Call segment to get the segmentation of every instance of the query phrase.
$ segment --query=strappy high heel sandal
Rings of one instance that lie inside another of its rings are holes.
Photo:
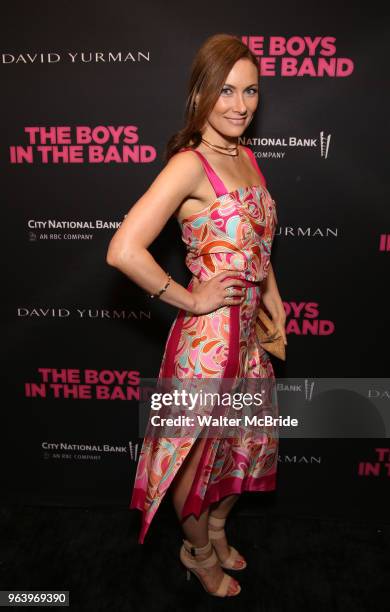
[[[248,566],[245,560],[233,546],[229,546],[229,551],[228,557],[222,560],[217,554],[222,568],[237,571],[243,570]],[[218,518],[209,514],[208,522],[209,524],[209,539],[213,544],[226,537],[224,526],[227,518]],[[239,561],[241,565],[237,566],[237,561]]]
[[[201,568],[207,569],[219,564],[218,559],[210,541],[206,546],[196,548],[188,541],[184,539],[183,544],[180,550],[180,559],[187,570],[187,580],[189,580],[191,576],[191,572],[195,574],[201,583],[203,587],[209,594],[220,597],[235,596],[239,594],[241,590],[241,586],[237,583],[238,589],[236,592],[228,593],[230,585],[234,582],[236,582],[232,577],[224,573],[223,577],[216,591],[210,591],[207,587],[202,576],[197,570]],[[212,552],[210,556],[202,560],[196,560],[196,556]]]

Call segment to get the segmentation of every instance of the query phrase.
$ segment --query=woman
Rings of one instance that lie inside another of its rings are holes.
[[[256,338],[255,321],[261,298],[286,343],[285,312],[270,261],[271,248],[277,222],[275,203],[267,190],[265,180],[250,149],[237,143],[251,121],[259,101],[258,63],[255,56],[236,36],[217,34],[207,39],[196,55],[192,67],[184,128],[171,138],[166,149],[166,165],[143,196],[132,207],[109,245],[106,262],[120,270],[148,293],[180,309],[169,331],[158,379],[172,380],[199,379],[274,379],[272,363]],[[183,529],[184,537],[180,558],[184,566],[198,577],[207,592],[221,597],[237,595],[241,589],[239,583],[222,569],[243,570],[247,561],[227,542],[224,526],[226,518],[242,491],[262,491],[275,489],[278,441],[276,435],[266,435],[258,445],[247,430],[244,435],[236,437],[145,437],[140,455],[130,508],[140,509],[143,519],[139,542],[143,541],[152,519],[167,490],[171,490],[174,507]],[[193,275],[187,288],[177,283],[155,260],[147,250],[173,213],[176,217],[187,249],[186,264]]]

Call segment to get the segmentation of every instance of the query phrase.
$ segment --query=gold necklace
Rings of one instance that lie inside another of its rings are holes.
[[[238,156],[239,152],[238,145],[234,145],[226,147],[221,145],[217,145],[209,142],[205,139],[202,136],[201,141],[203,142],[213,150],[219,153],[220,153],[231,156]]]

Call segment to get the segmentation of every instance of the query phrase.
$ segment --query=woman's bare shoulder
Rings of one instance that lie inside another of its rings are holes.
[[[170,157],[160,174],[167,180],[176,182],[178,186],[181,185],[188,193],[191,192],[197,188],[203,177],[204,172],[202,164],[194,150],[189,149],[179,151]]]
[[[170,164],[172,165],[186,167],[190,170],[196,171],[197,168],[202,168],[199,158],[194,149],[190,148],[186,148],[177,152],[168,160],[167,165]]]

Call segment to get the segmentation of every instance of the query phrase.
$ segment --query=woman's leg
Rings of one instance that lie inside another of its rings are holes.
[[[238,493],[233,495],[230,495],[226,497],[212,505],[211,511],[212,515],[218,518],[226,518],[239,497]]]
[[[208,510],[201,514],[198,520],[194,515],[188,516],[183,522],[181,518],[184,505],[193,482],[206,438],[198,438],[195,442],[174,480],[171,486],[172,497],[175,510],[178,517],[181,522],[185,538],[193,544],[196,548],[205,546],[209,542],[208,531]],[[198,570],[202,577],[208,590],[212,592],[216,591],[223,578],[224,572],[218,563],[211,568]],[[233,594],[237,589],[237,581],[232,580],[230,584],[228,592]],[[199,561],[209,557],[213,553],[211,548],[210,552],[194,557]]]
[[[239,495],[234,494],[226,497],[212,505],[210,509],[210,515],[216,518],[226,519],[232,508],[238,499]],[[213,545],[219,558],[222,563],[229,557],[230,549],[226,536],[223,536],[219,538],[213,539]],[[238,569],[245,566],[245,561],[241,555],[234,561],[234,566]],[[224,527],[210,526],[215,531],[224,531]]]
[[[173,502],[178,519],[181,521],[182,513],[183,508],[193,482],[206,438],[198,438],[195,442],[174,480],[171,485]],[[197,519],[192,515],[188,516],[182,523],[183,530],[186,538],[196,547],[204,547],[208,542],[208,510],[207,510]]]

